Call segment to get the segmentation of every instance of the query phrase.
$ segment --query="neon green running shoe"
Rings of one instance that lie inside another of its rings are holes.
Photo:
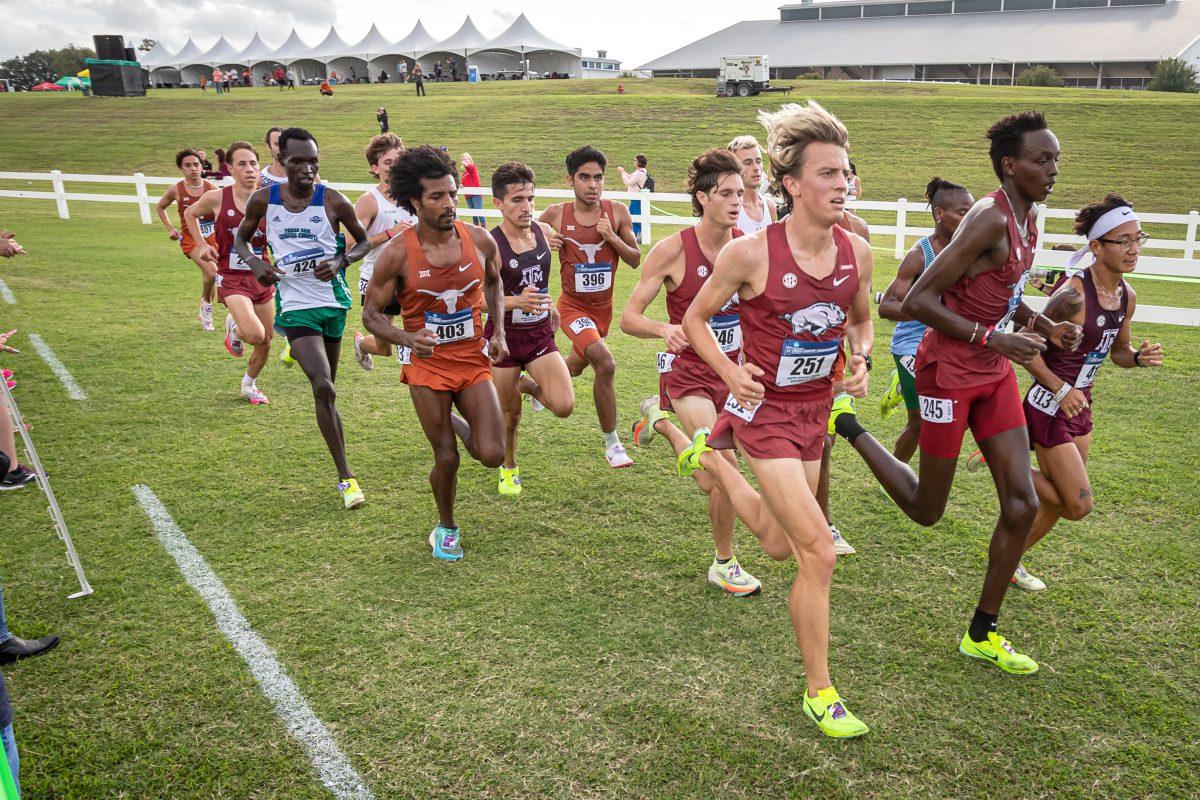
[[[666,418],[666,413],[660,409],[658,396],[652,396],[643,400],[640,405],[641,417],[632,425],[632,440],[634,445],[640,448],[649,444],[654,438],[656,434],[654,426],[657,421]]]
[[[828,423],[828,435],[836,435],[835,424],[836,418],[847,413],[853,415],[857,414],[853,397],[847,393],[842,392],[834,398]]]
[[[291,355],[291,343],[287,341],[280,357],[280,361],[283,366],[289,368],[297,363]]]
[[[888,389],[881,399],[880,404],[880,411],[883,418],[889,417],[902,404],[904,399],[900,389],[900,385],[899,374],[897,370],[892,370],[890,377],[890,384]]]
[[[962,654],[988,662],[1011,674],[1024,675],[1032,674],[1038,671],[1039,666],[1033,659],[1016,651],[1005,639],[994,632],[989,632],[987,641],[977,643],[971,639],[968,633],[963,636],[959,649]]]
[[[498,491],[500,495],[511,496],[515,496],[520,495],[523,489],[518,466],[511,469],[500,466],[499,471]]]
[[[691,444],[681,452],[677,458],[677,472],[680,477],[686,478],[691,476],[694,472],[703,468],[700,462],[701,456],[705,453],[714,451],[711,447],[707,445],[706,439],[710,432],[710,428],[702,427],[695,432]]]
[[[347,510],[359,507],[365,503],[365,497],[356,479],[351,477],[339,483],[337,487],[342,496],[344,502],[344,506]]]
[[[803,700],[803,712],[828,736],[835,738],[852,738],[866,734],[869,730],[868,726],[851,713],[833,687],[829,687],[819,690],[816,697],[811,697],[805,692]]]

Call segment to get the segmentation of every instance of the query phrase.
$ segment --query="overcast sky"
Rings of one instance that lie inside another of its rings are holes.
[[[390,2],[383,0],[280,0],[270,3],[231,0],[63,0],[0,0],[0,60],[33,50],[61,47],[70,42],[90,46],[92,34],[119,34],[139,42],[144,37],[160,39],[175,53],[190,36],[205,50],[223,33],[237,48],[246,45],[257,29],[269,45],[280,45],[293,24],[305,40],[316,45],[332,23],[351,45],[362,37],[374,21],[385,35],[397,40],[409,32],[418,14],[433,37],[447,37],[455,31],[468,13],[485,36],[500,33],[522,10],[546,36],[591,55],[603,48],[630,69],[740,20],[777,18],[780,0],[729,2],[710,0],[659,3],[640,0],[607,0],[603,2],[570,2],[566,0],[523,0],[502,3],[485,0],[440,0],[436,3]]]

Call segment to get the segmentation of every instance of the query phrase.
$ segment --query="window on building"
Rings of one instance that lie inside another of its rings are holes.
[[[863,5],[863,17],[869,17],[901,16],[905,15],[905,3],[881,3],[877,4]]]
[[[934,2],[912,2],[908,3],[908,15],[949,14],[953,12],[953,4],[952,0],[938,0]]]
[[[1107,6],[1107,0],[1056,0],[1056,8],[1062,9],[1073,8],[1102,7]]]
[[[1111,0],[1110,5],[1113,6],[1149,5],[1161,5],[1166,3],[1166,0]]]
[[[955,0],[954,7],[954,13],[974,13],[998,11],[1002,11],[1002,0]]]
[[[824,20],[829,19],[837,19],[858,18],[862,16],[862,6],[856,5],[851,6],[833,6],[820,9],[820,18]]]
[[[781,10],[781,21],[794,21],[817,20],[820,16],[820,9],[816,8],[786,8]]]
[[[1033,10],[1044,10],[1053,8],[1053,0],[1004,0],[1004,11]]]

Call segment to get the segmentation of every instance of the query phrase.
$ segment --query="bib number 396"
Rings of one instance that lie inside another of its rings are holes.
[[[612,264],[608,262],[597,262],[595,263],[579,263],[574,265],[575,279],[575,291],[579,293],[595,293],[604,292],[612,288]]]

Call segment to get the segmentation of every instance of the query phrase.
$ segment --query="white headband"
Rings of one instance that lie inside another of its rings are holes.
[[[1117,227],[1130,221],[1141,222],[1132,208],[1127,206],[1118,206],[1103,214],[1089,229],[1087,236],[1088,243],[1082,248],[1074,253],[1068,261],[1067,267],[1073,267],[1081,261],[1090,253],[1090,242],[1102,237]]]

